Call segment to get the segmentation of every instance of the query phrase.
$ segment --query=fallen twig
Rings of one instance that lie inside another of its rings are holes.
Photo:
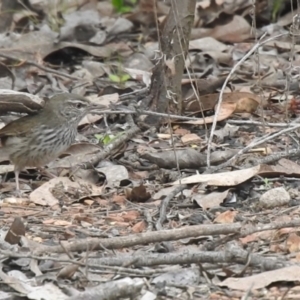
[[[300,226],[300,220],[298,219],[287,222],[272,223],[260,226],[243,226],[239,223],[229,224],[218,224],[204,225],[186,226],[182,228],[167,230],[163,230],[156,232],[150,232],[142,233],[119,237],[109,238],[91,238],[73,241],[69,243],[65,243],[65,248],[68,251],[86,251],[87,249],[100,250],[104,247],[108,249],[118,249],[144,244],[167,241],[178,240],[185,238],[211,235],[232,234],[240,234],[240,237],[248,235],[257,232],[275,229]],[[63,253],[65,250],[60,246],[41,246],[33,252],[37,256],[46,253]]]

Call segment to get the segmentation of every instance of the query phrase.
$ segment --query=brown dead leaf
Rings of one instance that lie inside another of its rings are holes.
[[[243,92],[235,91],[237,92],[225,93],[223,95],[223,103],[227,102],[230,103],[237,103],[236,109],[239,107],[238,111],[240,112],[246,111],[250,110],[250,108],[255,107],[256,103],[261,104],[260,97],[253,93],[247,92]],[[185,111],[194,112],[204,110],[204,111],[213,109],[215,106],[219,98],[218,92],[213,94],[209,94],[201,96],[201,108],[199,102],[195,99],[191,100],[186,102],[184,106]],[[238,103],[241,101],[239,105]]]
[[[202,139],[196,134],[192,133],[188,134],[187,134],[183,136],[182,136],[181,140],[184,145],[192,144],[196,143],[197,144],[201,143]]]
[[[88,228],[92,226],[93,224],[88,222],[82,221],[81,220],[80,224],[82,228]]]
[[[137,211],[128,211],[124,213],[123,212],[122,218],[123,216],[124,221],[128,221],[129,222],[137,220],[139,217],[140,219],[140,213]]]
[[[80,265],[76,264],[69,264],[61,269],[57,274],[57,278],[66,279],[71,279],[78,269],[79,269]],[[80,262],[83,262],[83,259],[81,259]]]
[[[230,211],[226,211],[220,214],[214,219],[214,223],[219,223],[223,224],[228,223],[233,223],[236,215],[237,215],[238,212],[237,211],[233,211],[229,210]]]
[[[300,227],[299,229],[295,228],[282,228],[277,231],[277,235],[278,237],[282,237],[283,235],[287,235],[291,233],[299,232],[300,231]]]
[[[279,282],[298,282],[300,279],[300,266],[290,266],[288,267],[282,268],[270,271],[262,272],[258,274],[246,277],[241,278],[233,277],[225,279],[225,280],[217,285],[221,286],[225,286],[231,289],[246,291],[248,291],[250,286],[252,290],[260,289],[268,286],[272,283]]]
[[[25,226],[21,218],[20,217],[16,217],[14,220],[7,233],[4,240],[11,245],[18,244],[22,236],[25,236],[25,230],[26,232]]]
[[[114,194],[111,200],[112,202],[117,204],[121,206],[124,206],[126,202],[126,200],[125,196],[121,195],[119,195],[115,194],[115,196]]]
[[[72,225],[72,222],[64,220],[55,220],[53,223],[53,225],[58,226],[68,226]]]
[[[263,240],[266,241],[274,239],[276,232],[275,230],[268,230],[261,232],[257,232],[249,235],[243,238],[238,239],[244,244],[248,244],[247,243],[259,240]]]
[[[164,139],[168,140],[172,137],[171,134],[167,133],[158,133],[157,136],[159,139]]]
[[[221,121],[226,119],[235,112],[237,105],[236,103],[223,102],[220,107],[219,113],[217,117],[217,121]],[[205,117],[205,118],[201,120],[196,120],[177,122],[180,123],[190,124],[197,125],[209,124],[213,122],[214,118],[214,116]]]
[[[285,158],[283,158],[278,161],[278,166],[282,167],[283,168],[287,171],[288,169],[291,173],[296,174],[300,174],[300,167],[297,163]]]
[[[209,94],[201,96],[201,102],[199,103],[200,102],[196,99],[191,100],[184,102],[184,110],[187,112],[192,112],[212,110],[217,102],[219,97],[219,94]]]
[[[89,199],[85,199],[83,202],[84,204],[88,206],[92,206],[95,202],[95,201]]]
[[[254,233],[252,234],[251,234],[239,239],[243,245],[244,244],[245,244],[253,242],[258,240],[259,239],[259,235],[258,233]]]
[[[243,17],[238,15],[234,15],[230,22],[226,23],[228,24],[223,24],[219,26],[215,26],[210,33],[210,36],[218,40],[225,42],[236,43],[241,42],[251,37],[251,27],[249,23]]]
[[[283,159],[279,160],[278,164],[274,166],[270,165],[262,165],[260,170],[259,175],[267,177],[270,176],[290,175],[291,176],[300,176],[300,167],[298,164],[287,159]]]
[[[206,195],[197,194],[193,194],[192,199],[194,201],[204,210],[210,209],[211,208],[220,206],[220,205],[226,198],[230,189],[227,190],[221,193],[219,192],[213,192]]]
[[[139,221],[141,222],[137,222],[132,228],[132,232],[136,233],[140,233],[146,230],[147,226],[145,225],[147,225],[145,221]]]
[[[150,199],[151,198],[151,194],[149,193],[144,185],[140,185],[140,186],[135,187],[132,189],[130,194],[128,194],[130,200],[134,202],[144,202]]]
[[[72,181],[66,177],[57,177],[50,180],[42,185],[31,193],[29,197],[30,201],[36,204],[44,206],[48,205],[52,207],[58,205],[59,201],[63,201],[68,198],[65,191],[69,191],[71,197],[73,192],[77,194],[81,192],[87,195],[92,194],[102,194],[98,187],[92,184],[82,180],[77,179],[76,183]]]
[[[200,50],[203,52],[209,52],[218,49],[218,51],[222,52],[228,50],[229,47],[223,43],[222,43],[218,41],[214,38],[210,37],[203,37],[205,38],[195,39],[190,41],[189,46],[189,50]]]
[[[213,174],[199,174],[188,177],[181,179],[180,183],[177,181],[173,182],[173,184],[181,184],[206,183],[207,185],[224,186],[234,186],[247,180],[251,178],[256,175],[267,176],[273,175],[271,176],[289,175],[300,176],[300,166],[297,164],[287,160],[282,162],[283,166],[279,165],[280,166],[260,165],[251,168],[229,172],[225,172]],[[286,166],[283,165],[286,164]]]
[[[110,215],[105,218],[105,219],[110,222],[124,222],[124,220],[123,216],[122,216],[118,214],[108,214]]]
[[[181,184],[202,183],[206,183],[207,185],[224,186],[234,186],[243,182],[251,178],[256,175],[257,175],[260,170],[260,166],[256,166],[251,168],[229,172],[225,172],[213,174],[199,174],[184,178],[179,181],[175,181],[173,184]]]
[[[300,250],[300,237],[295,233],[290,233],[286,241],[286,246],[290,253],[297,252]]]
[[[188,134],[192,133],[190,131],[190,130],[182,128],[177,128],[174,132],[174,134],[182,136]]]
[[[106,199],[96,199],[97,202],[99,206],[105,208],[109,207],[110,201]]]
[[[54,223],[56,221],[53,219],[45,219],[47,220],[43,220],[43,224],[45,225],[49,225]]]
[[[186,112],[190,102],[196,101],[196,109],[191,111],[198,111],[198,107],[203,107],[203,110],[212,109],[214,105],[210,108],[209,104],[212,103],[210,100],[210,96],[206,97],[208,95],[212,95],[218,89],[223,85],[226,78],[224,75],[219,77],[215,77],[207,79],[203,78],[199,79],[182,79],[181,84],[182,82],[182,97],[184,100],[184,108]],[[221,52],[214,52],[210,51],[209,54],[203,53],[203,55],[209,55],[214,57],[212,58],[217,60],[223,56],[229,55]],[[196,95],[195,96],[195,91],[201,96],[200,105]],[[217,101],[217,99],[214,100]]]

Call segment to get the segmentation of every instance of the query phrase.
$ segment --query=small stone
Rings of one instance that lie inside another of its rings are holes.
[[[291,198],[288,192],[282,187],[278,187],[270,190],[264,193],[260,198],[260,200],[259,200],[263,207],[268,208],[272,208],[285,205],[289,202]]]

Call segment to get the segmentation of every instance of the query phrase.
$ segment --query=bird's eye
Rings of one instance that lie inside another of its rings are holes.
[[[76,106],[76,108],[80,109],[81,108],[84,106],[80,103],[77,103]]]

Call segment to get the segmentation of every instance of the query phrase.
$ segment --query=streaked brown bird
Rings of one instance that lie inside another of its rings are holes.
[[[9,158],[15,167],[16,190],[20,191],[19,182],[19,173],[26,167],[41,167],[49,163],[55,159],[69,147],[74,141],[76,137],[78,124],[83,117],[94,109],[101,107],[94,105],[87,99],[79,95],[70,93],[62,93],[54,96],[46,102],[44,108],[35,114],[22,117],[8,124],[0,130],[0,138],[2,146],[1,151],[6,151]]]

